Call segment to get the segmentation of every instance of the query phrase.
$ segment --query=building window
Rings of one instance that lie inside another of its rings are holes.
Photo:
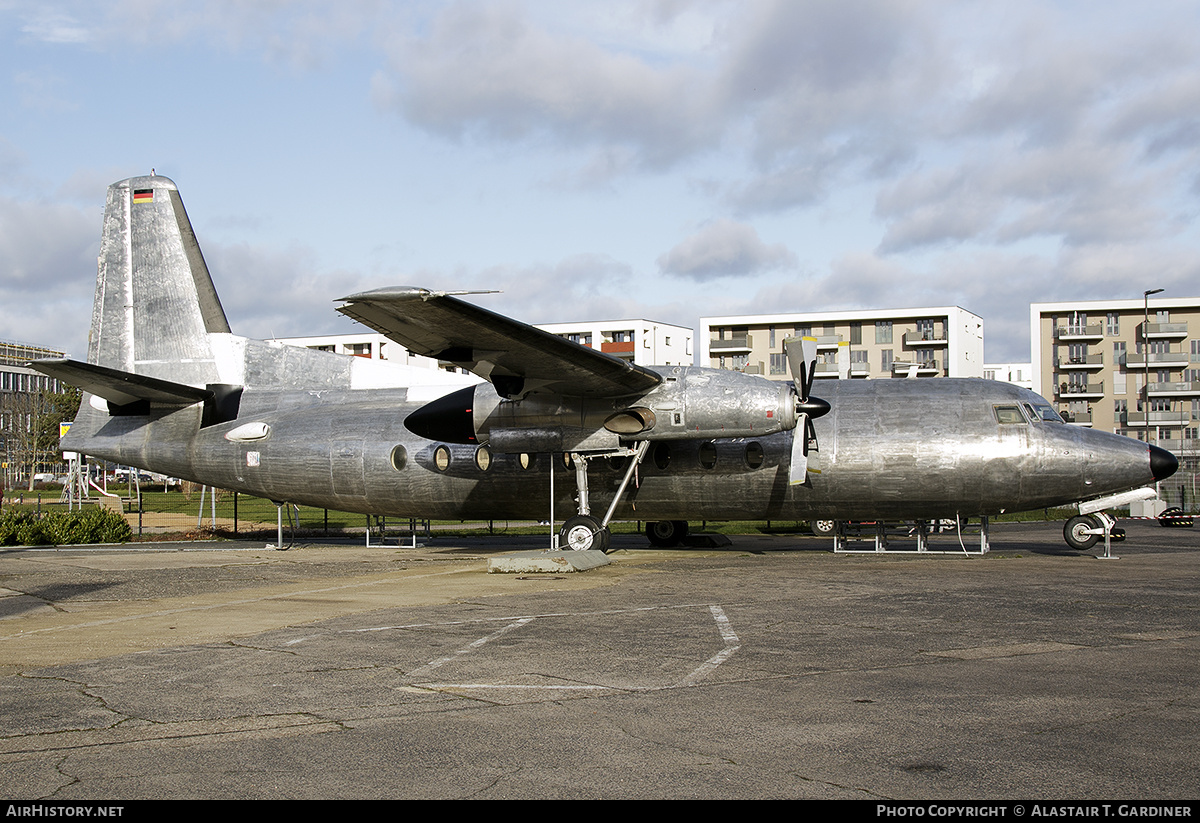
[[[1118,336],[1120,332],[1119,314],[1115,312],[1109,312],[1106,316],[1106,336]]]
[[[877,321],[875,324],[876,335],[875,340],[876,344],[891,344],[893,341],[893,324],[891,320],[885,321]]]
[[[773,325],[768,328],[769,340],[768,347],[773,350],[776,345],[776,329]]]
[[[788,367],[786,354],[780,353],[770,353],[770,375],[785,375],[788,371]]]
[[[850,345],[862,345],[862,323],[858,322],[850,323]]]
[[[893,350],[889,349],[881,350],[881,368],[884,372],[888,372],[891,370],[894,359],[894,355]]]

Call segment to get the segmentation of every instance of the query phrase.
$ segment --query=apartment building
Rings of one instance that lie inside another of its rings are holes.
[[[1028,389],[1034,389],[1032,374],[1032,363],[1027,362],[1023,363],[984,363],[983,374],[984,379],[1005,382]]]
[[[1156,298],[1144,299],[1031,303],[1031,346],[1035,390],[1051,401],[1067,421],[1150,441],[1181,456],[1195,454],[1200,416],[1200,298]]]
[[[7,486],[13,486],[17,481],[57,461],[57,455],[52,449],[40,447],[35,434],[38,427],[38,418],[47,410],[44,395],[58,393],[63,388],[59,381],[24,366],[28,362],[39,359],[64,357],[62,351],[15,342],[0,342],[0,475]]]
[[[776,314],[747,316],[702,317],[698,332],[701,365],[746,371],[776,380],[790,380],[783,342],[790,336],[811,336],[817,339],[818,357],[815,378],[880,378],[917,376],[983,377],[983,318],[957,306],[924,308]]]
[[[641,365],[692,365],[694,356],[693,345],[693,329],[645,319],[539,324],[537,328]]]

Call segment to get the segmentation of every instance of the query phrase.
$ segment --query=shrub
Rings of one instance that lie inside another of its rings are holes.
[[[66,512],[61,511],[51,512],[39,519],[35,512],[23,511],[0,514],[0,545],[58,545],[125,542],[131,539],[132,531],[122,514],[97,506],[90,506],[81,510]]]

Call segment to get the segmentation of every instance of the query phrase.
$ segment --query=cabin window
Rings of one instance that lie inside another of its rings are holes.
[[[522,470],[529,470],[535,463],[534,455],[527,453],[522,453],[518,455],[518,464]]]
[[[1018,405],[998,405],[993,407],[997,422],[1003,425],[1010,424],[1023,424],[1027,422]]]
[[[434,452],[434,463],[436,468],[440,471],[446,471],[450,465],[451,459],[450,450],[444,445],[439,445]]]
[[[717,460],[717,450],[714,442],[708,441],[700,445],[699,454],[699,461],[702,467],[706,469],[713,469]]]
[[[391,452],[390,459],[392,467],[397,471],[401,471],[405,468],[407,461],[407,454],[404,445],[396,445]]]
[[[668,444],[661,442],[655,445],[653,456],[655,464],[660,470],[665,470],[669,465],[671,458],[670,448]]]
[[[492,464],[492,454],[490,449],[486,446],[481,445],[476,449],[475,456],[475,462],[477,467],[483,472],[487,472]]]
[[[763,464],[764,458],[764,452],[762,446],[757,442],[751,442],[746,445],[744,454],[746,463],[750,468],[755,469],[759,468]]]

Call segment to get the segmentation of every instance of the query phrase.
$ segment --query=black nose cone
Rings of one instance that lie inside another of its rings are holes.
[[[1174,474],[1178,468],[1178,459],[1170,452],[1157,446],[1149,445],[1150,455],[1150,465],[1153,476],[1157,480],[1162,480]]]

